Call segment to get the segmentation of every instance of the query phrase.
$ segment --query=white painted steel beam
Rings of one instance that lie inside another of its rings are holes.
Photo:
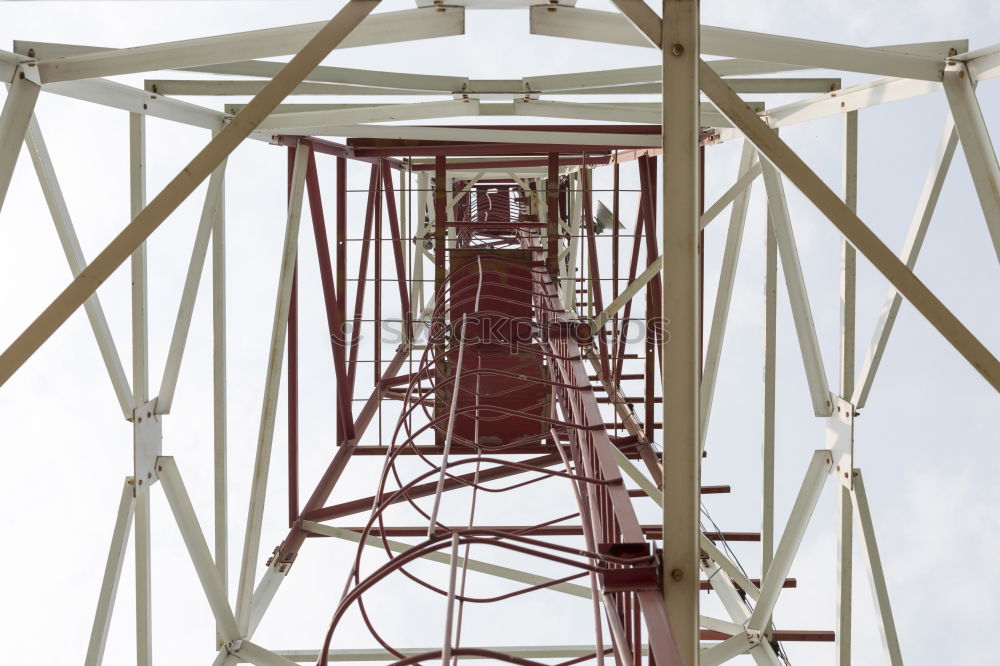
[[[224,641],[228,642],[240,638],[240,634],[223,586],[195,512],[173,457],[164,456],[157,459],[157,466],[159,479],[203,589],[216,621],[218,629]]]
[[[732,203],[738,199],[742,199],[743,192],[751,187],[752,183],[760,174],[762,169],[759,161],[755,160],[752,166],[747,170],[742,172],[737,181],[712,204],[701,216],[701,228],[704,229]]]
[[[210,176],[199,224],[197,228],[185,281],[182,290],[174,328],[166,359],[156,406],[156,414],[166,414],[170,413],[202,275],[212,233],[221,207],[226,165],[225,159]]]
[[[740,588],[744,590],[751,599],[755,601],[760,597],[760,590],[746,575],[739,566],[735,563],[724,553],[705,535],[701,534],[699,538],[699,546]]]
[[[87,265],[64,197],[42,134],[36,119],[32,118],[29,124],[26,142],[33,164],[61,244],[73,275],[79,274]],[[133,397],[131,388],[98,295],[95,293],[85,301],[84,306],[100,352],[124,417],[131,418],[133,406]]]
[[[226,252],[225,183],[223,180],[212,231],[212,304],[213,414],[213,439],[214,557],[224,591],[228,595],[229,584],[228,547],[229,522],[228,513],[228,447],[227,368],[226,301]],[[217,638],[221,639],[221,634],[217,629]]]
[[[744,106],[742,102],[710,68],[702,64],[702,89],[706,94],[755,145],[762,155],[788,176],[791,181],[845,236],[928,320],[970,363],[995,388],[1000,390],[1000,362],[844,203],[770,128]]]
[[[0,356],[0,386],[4,383],[59,327],[193,191],[256,127],[313,68],[377,5],[379,0],[351,0],[285,67],[246,108],[222,129],[209,143],[164,189],[33,322]]]
[[[726,80],[736,92],[743,94],[785,94],[808,93],[824,93],[839,89],[842,81],[838,78],[730,78]],[[532,91],[533,94],[549,96],[588,95],[659,95],[662,89],[659,80],[655,83],[645,83],[581,88],[552,91]]]
[[[299,52],[326,26],[325,22],[312,23],[259,30],[78,55],[40,61],[38,65],[43,83],[82,79],[210,64],[257,58],[281,56]],[[415,9],[377,14],[368,17],[331,48],[346,48],[393,43],[464,34],[464,8],[444,7],[431,9]],[[345,8],[364,5],[367,0],[350,0]]]
[[[652,279],[657,276],[662,268],[663,256],[661,255],[654,260],[649,266],[624,288],[622,292],[594,319],[593,325],[595,330],[600,329],[640,291]]]
[[[832,464],[830,452],[826,450],[819,450],[814,453],[793,506],[765,580],[761,582],[760,594],[747,625],[750,629],[763,630],[769,622],[780,592],[794,559]]]
[[[1000,76],[1000,44],[995,44],[970,52],[964,52],[954,57],[952,60],[964,62],[974,81],[983,80]]]
[[[194,104],[152,93],[110,80],[97,78],[85,80],[46,84],[42,88],[43,92],[94,103],[130,112],[164,119],[214,131],[220,129],[225,118],[223,113]]]
[[[141,479],[136,479],[134,520],[135,542],[134,548],[136,592],[135,604],[136,650],[136,666],[152,666],[152,655],[151,546],[150,486]]]
[[[21,149],[22,144],[25,138],[39,92],[41,87],[34,81],[26,77],[22,68],[18,69],[18,74],[7,88],[7,96],[0,114],[0,208],[2,208]]]
[[[765,579],[773,558],[775,535],[774,507],[775,499],[775,435],[776,413],[777,287],[778,252],[771,214],[768,208],[765,213],[765,231],[764,296],[763,331],[764,336],[762,399],[763,412],[761,458],[761,580]]]
[[[959,63],[946,67],[943,80],[945,91],[963,150],[998,260],[1000,262],[1000,167],[975,91],[971,77],[964,64]]]
[[[110,623],[117,595],[117,590],[126,553],[135,505],[134,494],[134,480],[129,476],[125,481],[123,488],[99,595],[98,602],[84,663],[85,666],[100,666],[102,662]]]
[[[653,108],[638,106],[634,104],[614,105],[535,100],[520,100],[513,103],[513,115],[520,116],[568,118],[586,120],[658,124],[661,119],[661,112],[657,105]]]
[[[303,80],[309,82],[360,86],[372,88],[408,90],[412,92],[445,92],[450,93],[460,91],[470,82],[467,77],[392,72],[326,66],[320,65],[308,74]],[[280,71],[282,63],[267,61],[249,60],[183,68],[187,71],[225,75],[270,78],[274,76]]]
[[[306,144],[300,144],[296,150],[292,173],[282,257],[277,284],[277,290],[255,459],[237,595],[236,614],[242,635],[246,635],[255,576],[259,555],[261,532],[277,410],[277,404],[285,352],[288,319],[293,278],[297,260],[298,237],[304,196],[307,165],[310,150]]]
[[[731,636],[718,644],[706,650],[702,651],[698,662],[699,666],[718,666],[736,657],[747,653],[752,645],[746,632],[742,632]]]
[[[368,123],[470,116],[478,115],[479,102],[475,100],[450,100],[440,101],[372,106],[334,111],[316,111],[273,115],[262,122],[258,129],[275,133],[315,134],[322,133],[325,127],[363,122]]]
[[[259,646],[245,639],[240,641],[234,646],[233,653],[239,657],[241,662],[248,662],[258,666],[296,666],[295,662]]]
[[[958,138],[953,119],[949,116],[932,159],[900,257],[906,267],[912,271],[924,241],[958,142]],[[902,296],[895,287],[890,286],[871,342],[857,379],[851,401],[858,410],[865,406],[902,302]]]
[[[820,348],[788,210],[781,174],[770,162],[764,161],[761,165],[768,203],[771,223],[774,230],[800,350],[815,416],[828,416],[832,411],[829,386]]]
[[[815,68],[840,70],[934,81],[939,81],[944,60],[874,48],[867,48],[703,25],[700,32],[700,49],[704,54],[780,63]],[[626,17],[616,13],[577,8],[561,7],[552,13],[547,6],[531,7],[531,33],[535,34],[633,46],[659,46],[659,41],[650,39]],[[651,25],[647,13],[639,20]],[[644,3],[634,2],[635,7]]]
[[[891,77],[877,79],[836,91],[769,109],[765,115],[770,126],[776,128],[840,114],[940,91],[942,87],[941,81],[925,81]]]
[[[878,548],[869,504],[861,470],[853,469],[852,493],[856,519],[860,528],[864,555],[868,569],[872,593],[876,606],[876,614],[886,659],[890,666],[902,666],[903,662],[880,554]]]
[[[159,95],[186,96],[251,96],[257,94],[267,83],[267,79],[244,80],[187,79],[146,79],[143,87],[145,91]],[[316,82],[302,82],[289,95],[344,96],[403,96],[441,94],[418,90],[322,83]]]
[[[662,347],[662,423],[671,425],[663,430],[663,486],[666,492],[663,508],[663,592],[668,619],[683,665],[696,666],[699,652],[700,556],[700,485],[701,471],[699,386],[700,382],[701,332],[700,284],[698,251],[700,227],[699,156],[699,0],[665,0],[662,4],[663,20],[658,24],[643,12],[643,22],[662,43],[663,90],[662,151],[671,158],[662,160],[662,237],[663,241],[662,314],[670,342]]]
[[[143,242],[133,253],[130,260],[131,282],[131,311],[133,398],[133,406],[143,405],[149,401],[148,314],[147,245]],[[146,131],[145,116],[135,113],[129,113],[129,180],[130,220],[139,214],[146,204]]]
[[[837,551],[838,555],[837,578],[837,622],[835,632],[836,666],[850,666],[852,653],[853,567],[853,504],[848,483],[837,483],[836,487],[837,497]],[[852,395],[854,389],[856,345],[856,249],[842,238],[841,243],[841,268],[840,305],[841,315],[840,338],[840,382],[838,394],[841,398]],[[843,116],[843,199],[852,211],[857,212],[859,140],[858,111],[850,111]],[[853,455],[853,441],[847,444]],[[853,440],[854,432],[852,427],[848,434]],[[855,407],[847,404],[852,411]]]
[[[750,195],[750,183],[741,191],[732,208],[727,236],[723,252],[722,262],[707,347],[704,356],[700,388],[700,421],[699,432],[700,450],[705,451],[708,427],[713,405],[715,389],[729,314],[732,294],[738,265]],[[740,180],[750,172],[755,162],[755,151],[750,143],[745,141],[742,152],[739,168]]]

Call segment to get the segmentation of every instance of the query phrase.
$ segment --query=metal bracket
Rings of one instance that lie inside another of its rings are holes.
[[[841,484],[850,490],[853,486],[853,477],[851,473],[853,467],[854,429],[854,420],[856,412],[853,404],[837,396],[832,396],[834,402],[833,407],[833,413],[827,418],[826,437],[826,444],[831,453],[832,464],[830,472],[837,480]]]
[[[144,485],[151,485],[158,480],[156,465],[157,458],[162,455],[162,416],[156,413],[156,407],[157,397],[134,409],[132,418],[133,428],[134,468],[134,476],[137,488]]]
[[[21,63],[17,68],[17,73],[15,76],[28,80],[41,87],[40,75],[35,62],[28,62],[26,63]]]

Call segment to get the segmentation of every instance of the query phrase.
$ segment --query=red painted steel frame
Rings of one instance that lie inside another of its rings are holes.
[[[449,594],[406,567],[418,557],[444,549],[454,540],[460,546],[506,550],[563,567],[565,575],[499,595],[480,597],[467,593],[465,574],[455,596],[461,619],[464,603],[495,603],[576,579],[589,581],[595,600],[595,644],[603,646],[601,611],[603,606],[617,664],[641,664],[644,639],[650,646],[649,664],[678,663],[658,584],[659,562],[646,540],[661,537],[661,526],[639,524],[631,500],[645,493],[626,489],[613,454],[615,447],[634,459],[653,442],[656,362],[662,341],[658,324],[661,282],[656,277],[645,287],[646,352],[641,359],[628,352],[624,332],[631,319],[632,300],[612,319],[609,343],[603,330],[596,333],[600,373],[591,377],[557,290],[560,211],[568,211],[568,193],[558,172],[561,166],[580,166],[582,239],[596,312],[605,308],[590,166],[610,163],[599,147],[519,146],[543,157],[516,161],[548,166],[547,221],[538,223],[525,193],[510,179],[483,180],[456,201],[455,220],[447,220],[448,199],[466,184],[448,185],[446,156],[469,153],[483,159],[461,163],[463,170],[513,162],[494,159],[516,148],[500,144],[351,140],[347,147],[310,138],[306,180],[337,387],[335,455],[305,504],[299,509],[298,347],[299,299],[296,269],[289,315],[288,383],[289,532],[270,564],[286,574],[309,535],[302,521],[326,521],[369,512],[366,525],[347,527],[363,537],[344,596],[334,612],[319,663],[324,664],[333,633],[347,609],[357,606],[369,631],[401,664],[413,663],[381,636],[364,605],[364,594],[390,575],[401,574],[432,594]],[[415,369],[399,376],[408,355],[402,353],[382,369],[378,329],[374,341],[375,390],[356,418],[352,407],[370,259],[374,243],[375,323],[381,322],[383,204],[408,344],[411,306],[402,232],[391,171],[406,166],[388,155],[434,154],[434,165],[420,165],[414,170],[433,170],[434,305],[429,337]],[[540,482],[567,482],[579,509],[571,515],[513,526],[477,525],[471,514],[467,525],[447,525],[416,502],[431,497],[436,504],[463,488],[477,494],[510,493]],[[371,171],[360,248],[351,335],[347,336],[347,170],[350,159],[371,163]],[[623,380],[645,382],[644,433],[612,438],[621,421],[606,424],[593,381],[603,377],[617,388]],[[657,258],[655,158],[638,155],[639,201],[627,282],[636,278],[641,245],[645,244],[647,265]],[[386,462],[373,495],[325,506],[352,456],[381,454]],[[534,326],[530,337],[501,364],[483,364],[489,341],[466,334],[493,330],[514,331],[516,320],[527,317]],[[330,254],[315,152],[336,156],[336,264]],[[403,410],[392,432],[376,447],[358,444],[383,399],[397,400]],[[614,299],[619,294],[620,165],[613,163],[611,288]],[[372,571],[363,571],[362,551],[369,536],[383,545],[386,562]],[[649,127],[545,126],[544,130],[649,133]],[[461,647],[457,637],[451,655],[488,656],[513,663],[536,664],[498,652]],[[386,524],[387,509],[415,511],[429,526]],[[832,640],[832,632],[774,632],[778,640]],[[456,245],[476,260],[448,261],[447,228],[456,229]],[[402,553],[393,552],[386,539],[431,535]],[[728,541],[758,541],[758,533],[712,532],[705,536]],[[545,390],[536,397],[508,382],[513,378]],[[585,547],[565,547],[551,538],[581,536]],[[644,360],[644,372],[624,373],[626,360]],[[515,246],[531,254],[526,263],[501,249]],[[427,467],[421,474],[399,464],[405,458]],[[722,640],[729,636],[703,629],[702,640]],[[519,419],[537,423],[535,430],[510,427]],[[487,437],[499,424],[508,429],[504,437]],[[288,149],[290,186],[294,146]],[[603,651],[589,656],[603,663]],[[702,492],[729,492],[726,486]],[[429,435],[436,444],[419,444]],[[537,454],[520,460],[508,456]]]

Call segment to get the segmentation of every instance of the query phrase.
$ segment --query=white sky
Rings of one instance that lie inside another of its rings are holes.
[[[905,303],[868,404],[857,424],[857,462],[864,470],[905,658],[908,664],[983,663],[1000,606],[992,593],[1000,584],[995,555],[999,547],[997,394]],[[0,391],[0,440],[9,454],[0,471],[4,549],[10,561],[0,618],[5,663],[49,661],[54,651],[72,663],[83,659],[122,480],[131,470],[131,428],[122,418],[84,315],[81,310]],[[276,147],[254,144],[238,148],[227,171],[230,348],[231,554],[240,552],[283,226],[285,156]],[[707,498],[706,504],[724,530],[758,530],[764,204],[759,183],[752,196],[704,471],[704,483],[731,483],[734,494]],[[328,2],[6,3],[0,7],[0,49],[19,38],[120,47],[326,19],[334,12]],[[326,61],[337,66],[498,78],[656,64],[654,51],[529,36],[526,12],[468,12],[466,36],[337,52]],[[867,46],[968,37],[973,49],[1000,41],[1000,6],[986,1],[797,3],[704,1],[703,23]],[[44,94],[36,110],[87,258],[95,256],[129,219],[127,114]],[[892,248],[900,248],[946,114],[943,93],[862,112],[859,213]],[[959,147],[916,271],[989,348],[1000,351],[997,262]],[[0,215],[0,284],[4,284],[0,344],[6,346],[65,285],[70,277],[25,150]],[[158,664],[211,662],[214,641],[211,617],[162,495],[154,489],[154,652]],[[164,452],[176,458],[207,534],[211,533],[211,314],[207,265],[174,407],[164,426]],[[317,647],[343,584],[352,547],[310,542],[254,640],[275,649]],[[823,446],[823,423],[812,416],[783,285],[779,292],[778,524],[782,526],[812,450]],[[309,488],[328,458],[332,385],[311,240],[306,240],[302,262],[303,336],[302,380],[303,488]],[[779,628],[833,629],[836,537],[833,491],[827,488],[792,572],[800,587],[783,594],[775,615]],[[204,186],[157,231],[150,242],[150,350],[153,393],[160,377],[202,200]],[[837,381],[839,241],[832,228],[789,184],[785,187],[831,385]],[[566,643],[591,641],[587,604],[547,592],[502,618],[508,644]],[[178,172],[207,139],[207,132],[149,119],[149,198]],[[835,118],[789,129],[782,134],[832,187],[840,188],[840,120]],[[438,606],[406,595],[379,609],[400,644],[435,645],[441,632],[435,620],[413,621]],[[129,550],[104,663],[123,664],[134,661],[132,555]],[[265,555],[285,535],[284,416],[279,417],[262,548]],[[859,551],[856,572],[855,664],[883,663]],[[125,365],[129,369],[129,276],[124,268],[99,291]],[[858,346],[859,366],[885,294],[885,281],[859,259]],[[708,149],[707,201],[712,202],[735,179],[738,141]],[[706,311],[711,312],[725,222],[708,231]],[[376,463],[350,468],[333,500],[368,494]],[[993,136],[1000,132],[1000,88],[989,80],[978,91]],[[793,663],[831,663],[833,648],[789,646]],[[356,623],[338,638],[337,648],[371,645]],[[752,573],[760,559],[755,545],[734,546]],[[385,0],[382,11],[413,6],[402,0]],[[361,187],[366,175],[358,165],[350,184]],[[469,644],[491,640],[469,629]],[[332,176],[332,162],[320,160],[320,172]],[[551,501],[539,491],[524,502]],[[194,100],[221,109],[222,99]],[[119,79],[141,87],[142,75]],[[845,86],[865,78],[844,73]],[[579,6],[605,8],[606,3],[581,1]],[[360,374],[359,396],[371,387]]]

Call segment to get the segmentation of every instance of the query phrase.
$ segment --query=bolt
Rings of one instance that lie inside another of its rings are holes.
[[[836,469],[839,473],[840,469],[840,466],[838,465],[837,464]]]
[[[137,421],[138,423],[142,423],[142,417],[139,417]]]
[[[157,468],[158,472],[162,472],[162,466],[158,466]]]
[[[953,47],[949,49],[948,54],[949,57],[956,56],[958,53],[957,49]],[[29,55],[31,54],[29,50]]]
[[[683,45],[679,43],[674,43],[671,48],[671,53],[675,56],[680,56],[684,53],[684,49]]]
[[[683,574],[682,570],[674,568],[671,572],[671,577],[675,582],[679,582],[683,579]]]
[[[848,478],[848,476],[849,476],[847,472],[844,473],[844,478]]]
[[[30,57],[35,57],[35,52],[34,48],[29,48],[27,52],[27,55]]]
[[[141,479],[138,481],[138,485],[142,486],[143,481]]]
[[[147,475],[147,479],[151,479],[152,475],[151,472],[148,472]]]

